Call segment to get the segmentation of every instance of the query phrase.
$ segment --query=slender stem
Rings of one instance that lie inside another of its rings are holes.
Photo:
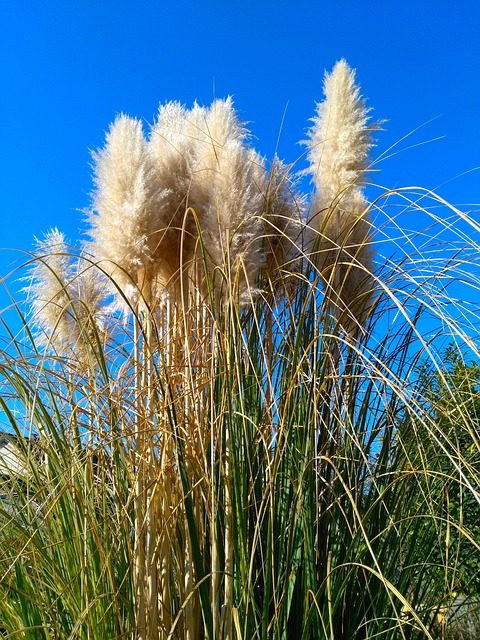
[[[329,624],[330,634],[331,640],[335,640],[334,637],[333,614],[332,609],[332,603],[331,580],[331,571],[332,553],[333,552],[329,551],[327,559],[327,569],[326,567],[327,575],[326,577],[327,581],[327,596],[328,608]]]
[[[233,518],[232,497],[231,493],[232,489],[232,483],[230,459],[231,455],[230,430],[229,425],[227,420],[224,434],[225,438],[224,465],[224,498],[225,520],[225,586],[223,610],[223,626],[224,632],[222,637],[226,640],[231,640],[232,624],[233,592]],[[229,318],[225,327],[225,346],[226,367],[225,376],[230,376],[231,370],[229,333],[230,324],[233,324],[233,319]],[[229,312],[231,313],[231,300]]]
[[[210,428],[211,452],[211,528],[210,532],[211,536],[211,544],[212,598],[213,622],[213,639],[216,640],[220,638],[220,619],[219,600],[220,578],[220,564],[218,548],[217,525],[217,494],[216,471],[216,454],[218,444],[216,440],[216,429]],[[216,356],[216,332],[212,332],[212,370],[209,383],[210,387],[210,397],[214,398],[214,375]],[[210,408],[211,414],[209,423],[213,426],[215,418],[214,411],[214,402],[210,402]]]
[[[224,640],[231,640],[232,618],[233,594],[233,518],[231,492],[230,444],[230,435],[228,425],[225,430],[225,463],[224,467],[225,471],[225,538],[225,590],[223,610],[224,618]]]
[[[144,436],[141,429],[141,378],[140,355],[140,343],[138,319],[134,318],[134,348],[135,408],[134,438],[135,450],[135,484],[134,489],[135,525],[134,566],[133,565],[135,587],[137,640],[147,640],[146,629],[145,577],[144,510],[145,493],[144,488]]]
[[[171,592],[170,584],[171,574],[171,540],[170,531],[171,525],[170,520],[172,513],[172,486],[170,466],[170,461],[172,456],[171,441],[168,425],[168,418],[165,408],[161,426],[160,443],[160,478],[163,486],[160,511],[162,522],[162,527],[159,542],[160,574],[160,590],[159,594],[162,628],[166,631],[162,632],[162,638],[168,635],[172,621]],[[167,376],[171,376],[173,354],[172,349],[173,319],[171,305],[168,301],[161,327],[165,334],[162,338],[162,343],[165,349],[166,357]]]
[[[146,577],[148,629],[149,640],[154,640],[159,637],[158,622],[158,598],[157,544],[158,534],[157,487],[158,483],[157,472],[157,467],[154,447],[155,445],[153,427],[151,420],[152,408],[152,396],[151,392],[152,382],[152,319],[148,310],[143,317],[144,331],[144,353],[143,362],[145,402],[144,430],[146,442],[145,452],[146,458],[146,476],[147,484],[145,488],[146,498],[145,533]]]

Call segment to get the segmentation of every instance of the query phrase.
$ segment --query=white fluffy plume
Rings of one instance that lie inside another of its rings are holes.
[[[282,279],[288,274],[296,272],[300,266],[299,259],[303,249],[302,244],[307,205],[305,197],[300,194],[298,187],[299,174],[293,172],[293,166],[287,165],[275,155],[269,169],[268,185],[264,218],[266,226],[265,233],[266,276],[270,278],[282,271]]]
[[[203,240],[212,272],[218,266],[225,274],[230,267],[230,276],[240,284],[240,294],[244,301],[248,300],[254,288],[257,276],[264,263],[262,251],[264,232],[262,217],[264,210],[267,179],[263,160],[256,151],[246,144],[248,133],[235,112],[231,98],[215,101],[206,113],[197,142],[198,163],[195,175],[195,183],[203,201],[200,222]],[[221,279],[214,277],[217,287]]]
[[[104,148],[94,155],[95,185],[92,210],[89,215],[91,241],[86,249],[115,280],[133,305],[144,299],[152,307],[167,294],[179,295],[176,284],[180,275],[201,274],[204,265],[198,234],[205,249],[207,273],[203,273],[203,282],[208,278],[218,294],[236,280],[241,300],[249,302],[259,273],[265,263],[265,234],[272,235],[277,226],[284,235],[291,226],[285,219],[289,214],[284,186],[279,183],[269,192],[269,178],[263,158],[248,144],[248,132],[234,108],[231,98],[214,101],[210,107],[195,105],[190,110],[177,102],[170,102],[160,107],[148,141],[145,139],[140,121],[121,115],[110,127]],[[268,207],[276,222],[266,226],[265,214]]]
[[[56,229],[52,229],[44,235],[43,240],[36,239],[36,259],[32,262],[28,279],[30,284],[26,290],[29,298],[32,302],[33,322],[40,338],[40,342],[46,343],[50,342],[56,349],[63,349],[66,343],[70,341],[71,329],[69,319],[70,300],[66,284],[71,280],[71,272],[68,255],[68,248],[63,234]]]
[[[194,215],[199,215],[202,207],[202,196],[197,186],[198,182],[195,178],[198,162],[198,153],[197,149],[201,126],[205,119],[206,109],[196,105],[190,110],[177,102],[170,102],[159,107],[157,119],[152,129],[149,143],[156,165],[156,178],[168,195],[156,210],[156,222],[158,229],[158,250],[155,256],[157,264],[163,263],[162,270],[164,272],[163,281],[167,289],[171,289],[180,273],[188,269],[192,263],[197,233]]]
[[[26,290],[32,303],[33,323],[37,331],[40,343],[53,347],[59,353],[69,351],[81,359],[85,356],[84,338],[94,330],[100,335],[103,329],[103,313],[101,303],[103,295],[102,281],[96,268],[82,256],[73,256],[63,234],[55,228],[46,233],[43,239],[36,241],[36,257],[32,263],[28,277],[29,285]]]
[[[325,101],[317,105],[317,112],[305,143],[308,149],[309,169],[315,188],[310,214],[310,226],[313,232],[312,244],[318,251],[315,260],[320,271],[330,300],[344,314],[343,325],[349,330],[363,322],[370,298],[372,263],[372,243],[369,207],[362,190],[362,180],[370,164],[369,154],[373,143],[371,134],[379,125],[369,123],[369,111],[360,95],[359,87],[355,83],[355,73],[344,60],[339,60],[331,73],[325,75],[324,84]]]
[[[196,260],[197,267],[202,264],[199,247],[194,241],[198,237],[197,225],[201,232],[207,258],[208,277],[218,291],[225,283],[220,271],[225,274],[231,269],[231,277],[238,280],[242,297],[247,300],[263,262],[261,247],[264,232],[261,219],[265,202],[266,175],[263,160],[247,143],[248,133],[234,109],[232,99],[216,100],[208,109],[195,105],[190,111],[178,103],[170,103],[160,107],[157,121],[153,128],[150,142],[157,164],[159,178],[177,197],[178,206],[171,212],[172,228],[184,229],[182,263],[187,266]],[[171,251],[178,255],[178,249],[172,245]]]
[[[96,188],[93,199],[93,209],[89,214],[91,243],[87,246],[89,251],[127,294],[136,290],[150,303],[153,274],[157,267],[155,259],[160,241],[158,213],[170,195],[168,188],[158,181],[156,162],[147,144],[140,121],[121,114],[112,124],[106,138],[105,148],[94,155],[95,182]]]

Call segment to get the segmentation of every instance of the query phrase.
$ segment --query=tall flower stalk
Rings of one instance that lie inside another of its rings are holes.
[[[71,269],[68,256],[68,249],[64,235],[54,228],[46,234],[43,240],[37,240],[36,247],[37,260],[34,260],[29,276],[29,286],[26,292],[33,302],[33,315],[36,328],[43,340],[62,350],[70,340],[71,331],[70,326],[74,324],[71,317],[71,300],[67,286],[71,278]]]

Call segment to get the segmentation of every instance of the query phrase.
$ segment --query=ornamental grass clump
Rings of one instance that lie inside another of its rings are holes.
[[[228,99],[190,108],[175,102],[162,105],[148,134],[138,120],[122,115],[111,125],[103,148],[94,154],[94,191],[87,219],[89,240],[76,250],[55,229],[39,243],[29,262],[31,313],[22,316],[24,335],[7,333],[0,354],[0,401],[5,428],[13,432],[23,466],[0,478],[0,624],[7,637],[164,640],[290,640],[431,639],[438,637],[438,621],[460,587],[469,612],[478,599],[459,578],[465,574],[464,547],[473,555],[480,551],[469,516],[450,497],[460,495],[480,504],[480,478],[475,460],[480,434],[470,410],[474,384],[456,394],[452,377],[441,370],[448,341],[459,358],[466,348],[478,359],[475,306],[467,317],[446,291],[446,284],[461,277],[465,290],[478,290],[477,273],[464,267],[478,258],[476,222],[430,193],[404,190],[379,192],[373,209],[365,198],[373,131],[351,69],[342,60],[325,79],[325,97],[308,135],[307,170],[313,177],[314,191],[310,198],[301,193],[301,175],[276,157],[270,164],[252,148],[248,131]],[[431,371],[441,388],[448,387],[448,403],[437,400],[421,371]],[[418,235],[410,231],[410,217],[423,221]]]

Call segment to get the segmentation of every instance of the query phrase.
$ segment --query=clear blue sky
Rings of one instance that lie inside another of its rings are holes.
[[[81,210],[88,206],[91,187],[90,151],[102,145],[106,128],[119,111],[153,122],[158,103],[177,99],[189,105],[195,100],[208,105],[214,97],[234,96],[236,106],[254,134],[257,150],[271,157],[278,143],[279,156],[291,162],[303,152],[296,142],[303,139],[317,101],[322,98],[322,74],[343,56],[354,69],[375,118],[389,120],[378,140],[378,154],[416,128],[422,127],[400,148],[438,138],[442,139],[406,151],[380,164],[379,183],[392,187],[417,184],[430,188],[440,187],[439,194],[468,209],[480,201],[480,171],[455,177],[480,165],[480,1],[408,0],[401,2],[353,0],[241,0],[186,0],[167,3],[160,0],[6,0],[0,3],[1,133],[0,211],[2,220],[1,246],[30,250],[33,238],[55,225],[73,240],[84,225]],[[0,252],[0,273],[4,276],[14,255]]]

